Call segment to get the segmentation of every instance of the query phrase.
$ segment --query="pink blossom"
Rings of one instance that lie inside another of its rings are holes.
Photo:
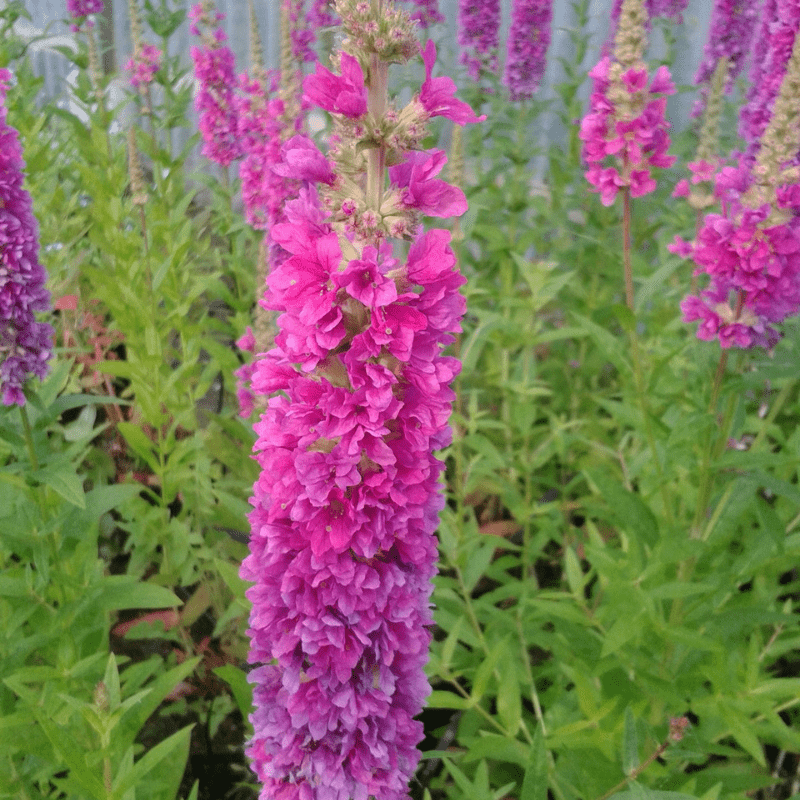
[[[48,372],[53,346],[51,325],[36,320],[35,313],[50,310],[50,295],[45,287],[46,273],[38,259],[38,226],[33,214],[31,197],[23,186],[24,163],[18,132],[7,123],[6,90],[12,74],[7,70],[0,68],[0,399],[4,405],[25,405],[24,385],[31,375],[43,379]]]
[[[151,83],[155,74],[160,68],[162,53],[160,49],[150,44],[144,44],[136,50],[125,66],[126,70],[132,73],[130,81],[134,88],[142,89]]]
[[[104,4],[103,0],[67,0],[67,11],[74,21],[70,26],[71,30],[76,33],[85,24],[88,29],[94,26],[94,21],[89,17],[92,15],[102,13],[104,9]]]
[[[353,118],[363,117],[367,110],[367,92],[364,82],[363,70],[357,59],[346,53],[341,54],[341,75],[336,75],[317,62],[315,74],[306,77],[303,84],[305,100],[330,112]]]
[[[504,82],[508,88],[511,100],[516,101],[530,99],[537,90],[545,71],[547,50],[550,42],[552,13],[552,0],[515,0],[512,11],[512,19],[508,37],[508,50],[504,78]]]
[[[429,116],[443,116],[461,125],[483,121],[487,117],[483,116],[477,117],[469,105],[462,101],[455,98],[456,86],[451,78],[444,76],[432,79],[432,71],[436,58],[436,46],[432,40],[428,40],[422,54],[426,76],[419,93],[420,102]]]
[[[191,51],[198,87],[194,103],[199,117],[199,127],[204,141],[202,154],[225,167],[242,155],[241,143],[237,135],[237,112],[235,91],[236,83],[233,52],[224,44],[227,38],[221,28],[215,27],[225,16],[216,11],[211,17],[206,15],[202,4],[197,4],[190,10],[189,17],[192,22],[190,28],[195,35],[200,35],[201,26],[210,26],[203,35],[204,47],[192,46]]]
[[[621,74],[619,84],[614,87],[617,97],[622,90],[629,95],[629,102],[619,111],[610,97],[612,57],[605,56],[589,73],[594,82],[589,111],[582,121],[579,135],[584,142],[583,157],[588,167],[586,174],[587,181],[601,194],[601,202],[608,207],[613,203],[620,188],[629,187],[633,198],[655,191],[656,183],[650,170],[655,167],[670,167],[675,159],[667,153],[670,143],[668,134],[669,124],[665,118],[666,99],[663,95],[674,93],[675,89],[666,66],[657,68],[648,90],[646,70],[633,66]],[[625,108],[641,109],[635,117]]]
[[[459,0],[458,31],[458,42],[461,48],[461,62],[467,66],[470,77],[477,81],[484,70],[496,72],[498,68],[498,49],[501,12],[499,0]]]

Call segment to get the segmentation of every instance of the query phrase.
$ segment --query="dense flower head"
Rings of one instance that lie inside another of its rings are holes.
[[[309,137],[297,134],[284,143],[276,173],[293,176],[304,184],[296,198],[286,203],[284,220],[271,227],[271,236],[287,255],[270,270],[265,305],[279,314],[273,349],[257,358],[252,370],[252,391],[267,402],[256,426],[255,456],[262,469],[252,496],[250,555],[243,562],[241,576],[251,582],[250,660],[254,665],[254,736],[246,749],[262,786],[262,800],[406,800],[408,781],[418,763],[422,726],[415,718],[430,690],[424,675],[432,620],[429,600],[437,550],[434,532],[443,501],[438,487],[443,464],[432,453],[450,443],[449,416],[458,361],[442,352],[458,332],[465,305],[449,231],[420,229],[421,215],[442,216],[465,211],[463,194],[437,177],[446,161],[443,152],[409,149],[413,137],[385,135],[415,114],[421,131],[429,115],[416,97],[399,113],[387,102],[387,66],[356,45],[353,29],[345,27],[352,48],[341,57],[339,74],[318,68],[306,81],[306,94],[333,115],[335,145],[324,154]],[[346,27],[350,9],[345,0],[336,5]],[[457,108],[452,92],[446,91],[448,108]]]
[[[633,198],[653,191],[657,187],[650,170],[654,167],[670,167],[674,162],[674,157],[667,154],[670,143],[668,134],[669,124],[665,118],[666,96],[675,92],[667,66],[660,66],[650,82],[643,63],[623,70],[619,63],[606,56],[589,73],[594,82],[589,113],[583,118],[579,134],[584,143],[583,157],[588,166],[586,178],[600,195],[602,204],[612,205],[620,188],[628,187]]]
[[[796,35],[800,26],[800,0],[765,0],[762,12],[761,24],[757,36],[753,56],[747,100],[740,113],[739,133],[748,144],[747,157],[751,164],[758,147],[758,142],[771,117],[773,105],[785,73]]]
[[[11,77],[7,70],[0,68],[0,399],[4,405],[25,405],[24,384],[31,375],[42,378],[47,374],[52,353],[52,329],[50,325],[36,321],[34,313],[50,309],[50,296],[45,287],[46,273],[38,259],[38,232],[30,196],[23,186],[24,161],[17,131],[7,124],[6,90]]]
[[[237,122],[235,90],[236,86],[234,55],[224,43],[228,38],[218,24],[225,16],[214,11],[210,2],[205,0],[192,7],[189,13],[191,33],[202,37],[204,46],[193,46],[191,50],[197,87],[195,103],[199,118],[199,127],[204,141],[202,154],[225,167],[242,155],[241,144],[237,135]]]
[[[471,78],[478,81],[483,71],[496,72],[498,68],[498,50],[501,9],[499,0],[459,0],[458,27],[458,42],[461,49],[460,61],[465,64]]]
[[[512,11],[511,25],[508,36],[508,50],[504,78],[504,82],[509,90],[510,98],[515,101],[530,99],[537,90],[545,71],[547,50],[551,39],[552,0],[515,0]]]
[[[84,25],[88,28],[93,27],[94,23],[90,15],[102,13],[104,9],[104,4],[103,0],[67,0],[67,11],[74,22],[69,26],[74,33],[80,30]]]
[[[776,326],[788,317],[800,313],[800,171],[796,166],[800,126],[800,111],[797,107],[797,98],[800,94],[800,37],[795,36],[791,51],[767,124],[752,158],[740,153],[736,164],[721,168],[715,178],[715,193],[721,205],[721,212],[707,214],[693,244],[679,241],[671,249],[685,256],[691,256],[697,265],[696,274],[707,274],[708,286],[697,295],[687,297],[682,305],[685,321],[700,321],[698,337],[702,339],[718,338],[722,347],[772,347],[781,335]]]
[[[145,43],[140,46],[126,64],[125,69],[131,73],[130,83],[136,89],[142,90],[149,85],[160,68],[161,64],[162,51],[154,45]]]
[[[704,51],[704,58],[694,78],[695,84],[702,86],[702,95],[692,112],[692,116],[697,116],[702,112],[709,85],[720,58],[728,59],[728,65],[725,92],[730,93],[736,79],[742,70],[749,53],[754,31],[757,27],[759,0],[716,0],[711,17],[709,34]]]
[[[722,347],[771,347],[779,340],[779,332],[775,326],[800,310],[800,206],[792,197],[791,216],[778,224],[769,224],[769,205],[751,209],[732,198],[726,203],[724,213],[707,215],[694,243],[684,252],[692,257],[697,265],[695,275],[707,274],[710,278],[708,286],[697,295],[686,297],[681,306],[685,322],[699,321],[698,338],[705,340],[718,338]]]

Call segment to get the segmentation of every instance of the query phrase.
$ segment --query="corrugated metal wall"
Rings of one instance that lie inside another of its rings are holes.
[[[52,97],[61,93],[68,66],[62,56],[51,49],[55,45],[69,45],[72,37],[63,19],[66,15],[66,0],[25,0],[25,5],[32,18],[32,22],[20,20],[17,27],[20,33],[30,39],[45,35],[45,39],[33,43],[31,50],[37,72],[44,76],[47,95]],[[699,62],[707,32],[712,0],[691,0],[682,25],[675,28],[681,58],[674,63],[675,80],[679,83],[689,84]],[[99,26],[113,46],[109,61],[110,68],[123,66],[131,51],[127,2],[123,0],[105,0],[106,10]],[[218,0],[217,7],[227,16],[223,24],[241,69],[246,69],[248,62],[248,5],[246,0]],[[268,63],[277,64],[280,0],[255,0],[260,30]],[[560,57],[570,59],[568,29],[575,25],[572,0],[554,0],[553,40],[549,56],[552,67]],[[455,57],[457,0],[439,0],[440,8],[447,21],[431,30],[432,37],[439,42],[441,55],[448,59]],[[590,26],[586,33],[592,37],[594,46],[589,59],[595,62],[608,25],[611,0],[590,0]],[[171,40],[170,48],[171,54],[184,53],[188,64],[191,41],[187,26],[183,25]],[[157,7],[163,1],[171,9],[190,9],[190,0],[152,0]],[[511,0],[503,0],[504,30],[508,24]],[[556,78],[556,69],[549,69],[548,78]],[[5,0],[0,0],[0,7],[5,6]]]
[[[74,39],[63,19],[66,15],[66,0],[24,0],[33,21],[19,20],[18,32],[31,41],[30,51],[36,72],[45,78],[45,94],[51,98],[65,98],[68,80],[74,79],[74,70],[64,57],[52,48],[71,45]],[[690,0],[682,25],[670,24],[679,56],[673,60],[672,71],[676,84],[690,86],[701,58],[708,31],[712,0]],[[555,95],[554,86],[563,76],[562,60],[574,59],[569,34],[577,25],[573,0],[553,0],[553,32],[546,75],[538,96],[546,101]],[[97,28],[110,47],[106,55],[106,64],[110,70],[119,69],[129,58],[131,50],[127,0],[105,0],[106,10]],[[463,69],[457,66],[457,39],[456,28],[458,0],[439,0],[439,7],[447,21],[428,31],[438,44],[440,65],[437,74],[448,74],[465,81]],[[236,57],[237,71],[246,70],[249,62],[249,13],[247,0],[217,0],[217,6],[226,16],[223,24]],[[267,66],[277,66],[279,43],[279,11],[282,0],[254,0]],[[587,70],[595,64],[608,29],[612,0],[589,0],[589,23],[583,33],[590,37],[591,45],[583,67]],[[560,141],[564,131],[554,112],[538,119],[536,131],[530,132],[537,145]],[[687,127],[694,94],[670,98],[668,112],[675,129]],[[189,51],[193,41],[184,23],[170,40],[170,55],[181,54],[188,67],[191,63]],[[664,55],[664,43],[657,24],[652,37],[650,57],[655,60]],[[189,0],[149,0],[152,5],[188,11],[192,4]],[[511,0],[501,0],[503,9],[503,33],[509,25]],[[125,101],[125,77],[117,79],[116,98]],[[182,147],[188,132],[177,132],[176,147]],[[142,0],[137,0],[141,15],[145,14]],[[588,82],[583,88],[584,98],[588,97]],[[1,9],[7,0],[0,0]]]

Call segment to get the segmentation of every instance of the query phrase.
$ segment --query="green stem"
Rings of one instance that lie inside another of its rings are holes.
[[[628,307],[634,314],[634,289],[632,273],[631,252],[631,205],[630,190],[627,186],[622,188],[623,204],[623,217],[622,222],[623,244],[623,258],[626,301]]]
[[[632,772],[616,785],[600,796],[597,800],[606,800],[621,790],[627,785],[629,781],[634,780],[654,761],[663,755],[669,745],[671,740],[667,739],[659,745],[653,753],[643,762],[631,771]]]
[[[656,468],[657,479],[667,521],[672,526],[674,520],[661,462],[658,452],[650,418],[649,405],[647,401],[634,305],[635,301],[632,272],[631,251],[631,207],[629,187],[623,187],[623,217],[622,221],[623,243],[623,257],[626,297],[626,303],[633,317],[630,333],[631,350],[636,390],[642,414],[647,442]]]
[[[33,471],[38,471],[39,467],[39,463],[36,455],[33,438],[32,430],[25,405],[19,405],[23,425],[25,440],[31,464]]]

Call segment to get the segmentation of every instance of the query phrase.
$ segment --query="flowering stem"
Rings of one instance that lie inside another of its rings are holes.
[[[368,110],[376,121],[382,119],[385,114],[387,106],[388,80],[388,64],[380,59],[377,54],[372,54],[369,75],[368,102]],[[385,145],[381,145],[368,151],[368,162],[366,202],[368,207],[378,214],[382,203],[385,174]]]
[[[629,781],[635,780],[652,762],[661,757],[669,746],[670,742],[668,738],[658,746],[645,761],[635,768],[621,781],[598,798],[596,800],[606,800],[621,790],[625,788]]]
[[[647,441],[654,461],[665,514],[669,523],[674,522],[661,463],[658,453],[650,419],[650,412],[646,394],[634,307],[634,293],[631,260],[631,209],[629,187],[624,187],[622,191],[623,195],[623,260],[625,276],[626,296],[627,307],[634,316],[630,330],[631,351],[636,389],[642,413]]]
[[[34,471],[38,471],[39,465],[35,450],[33,439],[32,430],[25,405],[20,405],[19,407],[22,420],[26,444],[32,468]]]
[[[629,309],[634,313],[634,291],[630,253],[631,249],[631,214],[630,191],[629,187],[625,186],[622,190],[623,204],[623,217],[622,221],[623,243],[623,255],[626,302]]]

